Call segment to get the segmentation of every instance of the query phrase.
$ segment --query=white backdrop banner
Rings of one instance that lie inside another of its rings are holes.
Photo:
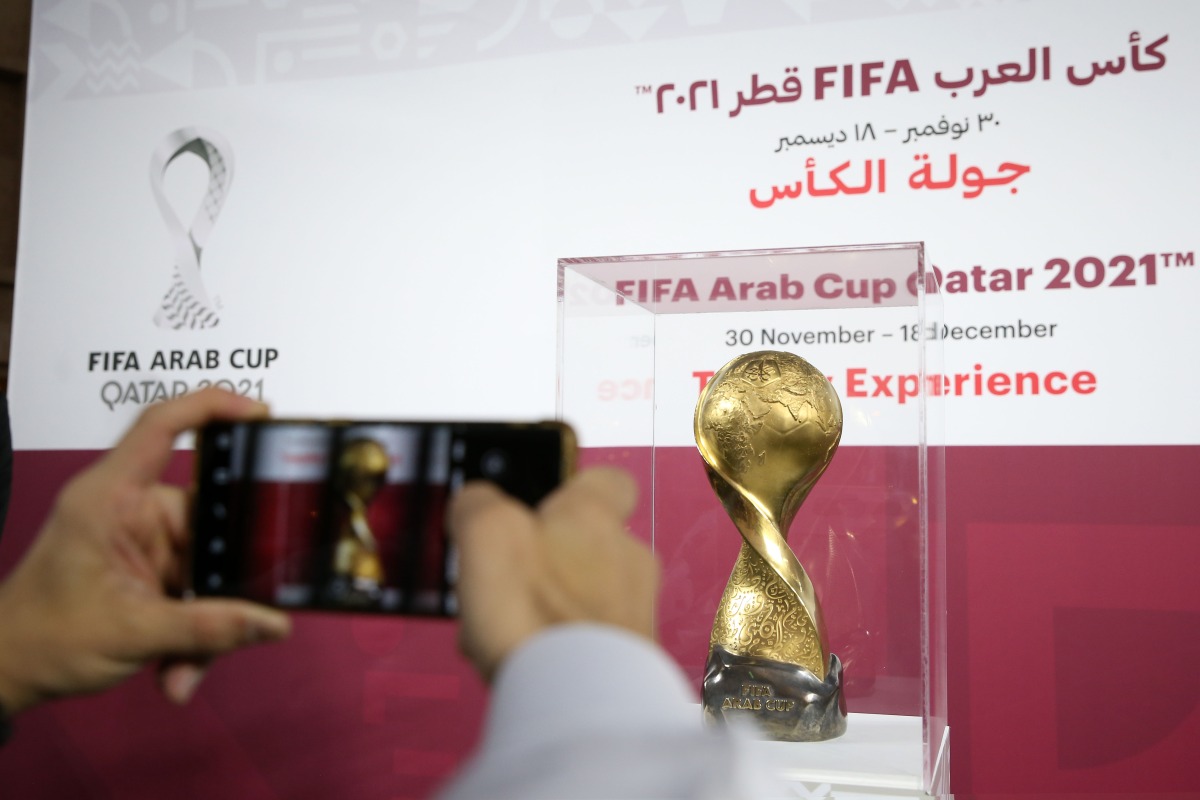
[[[278,414],[370,417],[549,417],[555,410],[556,260],[565,257],[923,241],[943,280],[945,372],[972,376],[947,409],[950,444],[1198,444],[1193,398],[1200,392],[1196,199],[1200,6],[1188,0],[989,2],[726,2],[722,0],[453,3],[66,0],[35,3],[10,395],[18,449],[106,448],[145,404],[214,383],[270,401]],[[989,375],[1026,373],[1088,375],[1084,389],[1034,395],[988,391]]]

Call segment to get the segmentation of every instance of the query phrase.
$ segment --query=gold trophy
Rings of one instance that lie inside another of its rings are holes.
[[[367,521],[367,508],[384,483],[389,464],[388,454],[382,445],[371,439],[356,439],[346,444],[338,462],[335,483],[337,493],[345,506],[344,517],[335,546],[330,594],[339,605],[355,607],[372,606],[378,602],[384,580],[384,572],[376,541]]]
[[[830,462],[841,438],[842,420],[841,404],[827,377],[802,358],[787,352],[763,351],[738,356],[719,370],[700,394],[694,421],[696,441],[712,486],[744,540],[714,620],[703,688],[703,706],[706,719],[717,725],[744,714],[754,718],[768,738],[784,741],[819,741],[839,737],[846,729],[846,715],[839,658],[830,653],[819,603],[806,572],[786,542],[787,531],[797,511]]]

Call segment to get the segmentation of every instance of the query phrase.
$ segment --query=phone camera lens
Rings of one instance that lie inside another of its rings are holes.
[[[223,583],[220,574],[213,573],[208,576],[207,582],[209,589],[219,589]]]
[[[212,477],[213,482],[218,485],[225,485],[229,483],[230,479],[230,471],[223,467],[219,467],[213,470]]]
[[[222,554],[225,550],[225,544],[223,539],[215,538],[209,542],[209,549],[212,554]]]
[[[492,449],[483,453],[480,458],[480,466],[481,474],[486,478],[494,480],[499,478],[505,475],[508,469],[508,456],[503,450],[497,449]]]
[[[229,433],[225,432],[220,432],[215,438],[215,445],[217,449],[223,450],[227,450],[231,447],[232,439]]]
[[[226,519],[227,515],[227,508],[223,503],[217,502],[211,506],[211,513],[214,518],[220,520]]]

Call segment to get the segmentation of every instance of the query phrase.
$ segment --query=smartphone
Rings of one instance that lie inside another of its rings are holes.
[[[467,480],[485,479],[532,506],[556,488],[574,469],[576,446],[573,431],[563,423],[417,422],[377,422],[268,420],[251,422],[215,422],[200,430],[196,443],[195,486],[189,596],[235,596],[286,608],[445,616],[456,615],[456,557],[445,531],[445,506],[450,495]]]

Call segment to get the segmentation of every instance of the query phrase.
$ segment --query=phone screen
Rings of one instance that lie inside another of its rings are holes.
[[[196,492],[191,567],[192,594],[238,596],[282,607],[447,616],[456,614],[454,551],[445,534],[445,508],[450,494],[466,481],[483,477],[530,505],[539,501],[564,480],[574,460],[574,441],[569,428],[560,424],[263,421],[250,423],[215,423],[203,429],[197,443]]]

